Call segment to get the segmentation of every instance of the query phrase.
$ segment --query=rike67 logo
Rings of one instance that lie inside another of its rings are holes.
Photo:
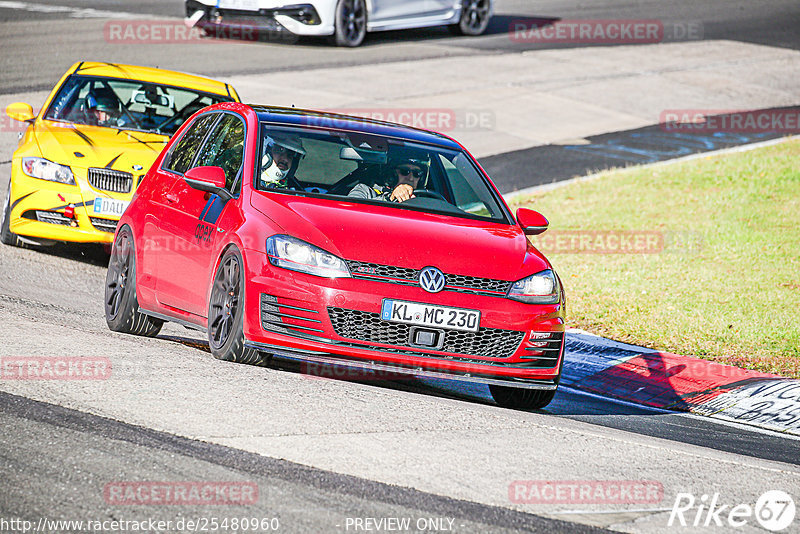
[[[719,494],[715,493],[711,496],[704,494],[698,499],[690,493],[677,493],[668,521],[668,527],[723,527],[727,530],[743,527],[755,521],[766,530],[773,532],[784,531],[794,522],[796,512],[795,503],[788,493],[778,490],[770,490],[761,495],[754,504],[744,503],[734,505],[721,503]]]

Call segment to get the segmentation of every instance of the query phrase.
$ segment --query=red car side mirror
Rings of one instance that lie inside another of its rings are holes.
[[[196,167],[189,170],[184,174],[184,179],[189,186],[195,189],[216,194],[224,200],[229,200],[233,197],[226,188],[226,177],[223,169],[216,166],[204,166],[202,167]]]
[[[518,224],[526,235],[538,235],[544,232],[548,229],[549,223],[545,217],[537,211],[525,208],[519,208],[516,212]]]

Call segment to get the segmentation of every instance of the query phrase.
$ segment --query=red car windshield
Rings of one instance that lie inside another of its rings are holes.
[[[294,194],[311,194],[360,202],[379,203],[465,217],[508,223],[508,213],[495,192],[467,154],[461,151],[362,133],[335,131],[322,132],[262,125],[260,144],[261,159],[255,182],[256,189]]]

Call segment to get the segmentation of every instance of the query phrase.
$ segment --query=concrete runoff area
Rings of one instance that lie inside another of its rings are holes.
[[[8,393],[171,434],[426,493],[631,532],[662,532],[669,519],[669,512],[678,494],[702,495],[717,491],[726,504],[753,503],[767,490],[796,488],[800,481],[800,465],[769,460],[591,424],[591,416],[581,419],[556,417],[548,412],[521,412],[501,409],[490,404],[372,384],[343,381],[282,371],[272,367],[252,367],[215,361],[204,349],[201,335],[170,324],[158,340],[111,333],[103,322],[101,299],[104,267],[41,252],[0,248],[0,267],[4,273],[17,266],[15,279],[0,279],[0,318],[4,326],[0,359],[23,356],[75,356],[106,359],[112,372],[102,380],[2,380],[0,387]],[[664,489],[660,501],[649,504],[591,504],[528,502],[531,492],[509,493],[513,483],[549,481],[653,481]],[[797,447],[800,442],[776,437],[768,443]],[[663,414],[650,412],[643,416],[656,424]]]
[[[658,125],[665,110],[748,110],[800,105],[796,88],[800,82],[800,52],[729,41],[704,41],[696,42],[528,52],[491,57],[455,57],[249,76],[228,77],[245,101],[315,109],[359,112],[365,115],[401,117],[405,110],[411,123],[452,135],[479,158],[544,145],[581,145],[591,136]],[[408,78],[418,81],[409,87]]]

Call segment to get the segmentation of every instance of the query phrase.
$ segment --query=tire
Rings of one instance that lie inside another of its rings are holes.
[[[477,36],[483,34],[486,30],[490,22],[491,0],[463,0],[461,17],[459,23],[449,26],[450,31],[457,35]]]
[[[25,247],[25,243],[22,242],[17,235],[10,231],[11,198],[11,184],[9,180],[9,184],[6,199],[6,203],[0,216],[2,219],[0,222],[0,240],[3,244],[18,247]]]
[[[208,320],[208,332],[209,346],[212,354],[215,358],[226,361],[248,364],[258,364],[261,360],[261,356],[258,351],[244,346],[243,324],[244,312],[244,298],[245,292],[242,257],[236,248],[231,248],[226,251],[221,260],[213,284],[209,303]]]
[[[557,390],[537,390],[494,385],[489,385],[490,392],[497,404],[504,408],[517,409],[541,409],[547,406],[553,399]]]
[[[117,234],[112,248],[106,280],[104,305],[106,321],[112,331],[148,337],[154,337],[159,333],[163,325],[163,321],[149,316],[140,312],[136,292],[136,281],[135,252],[133,235],[130,227],[124,226]]]
[[[345,47],[356,47],[361,45],[366,35],[367,17],[367,12],[365,0],[339,0],[336,7],[335,16],[335,26],[333,38],[333,42],[338,46]]]

